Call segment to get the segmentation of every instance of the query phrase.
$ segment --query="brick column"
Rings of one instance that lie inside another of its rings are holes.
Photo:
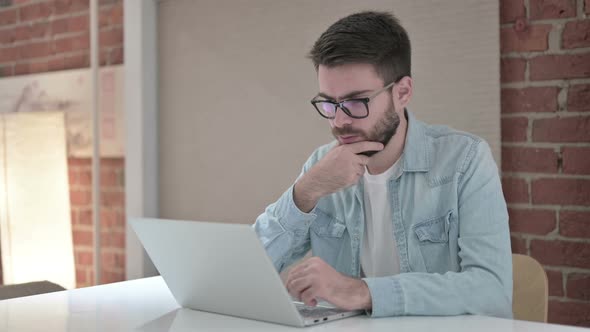
[[[543,265],[549,277],[549,322],[563,324],[590,326],[590,20],[587,16],[590,11],[590,0],[501,0],[501,38],[502,176],[504,191],[509,208],[513,252],[531,255]]]

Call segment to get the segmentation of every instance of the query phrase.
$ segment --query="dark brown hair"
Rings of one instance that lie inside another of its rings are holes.
[[[379,76],[383,79],[385,84],[397,81],[405,76],[411,76],[411,47],[409,38],[406,31],[392,14],[385,12],[366,11],[347,16],[332,24],[317,40],[310,51],[309,56],[312,60],[316,69],[321,65],[332,67],[344,64],[359,63],[366,63],[374,65]]]

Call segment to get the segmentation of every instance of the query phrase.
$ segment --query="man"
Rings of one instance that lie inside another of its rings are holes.
[[[404,315],[455,315],[468,313],[506,317],[512,317],[512,268],[507,211],[496,166],[487,143],[478,137],[441,126],[430,126],[417,120],[406,108],[412,97],[413,89],[410,67],[410,43],[406,31],[391,14],[378,12],[362,12],[341,19],[328,28],[315,43],[310,53],[317,72],[320,92],[311,101],[317,112],[328,121],[336,141],[318,148],[305,164],[295,184],[259,216],[254,227],[276,268],[281,271],[311,250],[314,256],[289,271],[286,286],[291,295],[313,307],[321,299],[345,309],[364,309],[373,317]]]

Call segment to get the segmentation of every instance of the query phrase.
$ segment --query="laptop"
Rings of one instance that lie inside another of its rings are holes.
[[[254,230],[250,225],[144,218],[130,218],[130,224],[179,305],[186,308],[287,325],[301,327],[313,325],[362,314],[365,311],[347,311],[336,308],[324,302],[313,308],[292,300]]]

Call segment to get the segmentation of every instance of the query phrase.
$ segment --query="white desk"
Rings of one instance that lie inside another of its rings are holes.
[[[101,331],[200,331],[219,330],[252,331],[396,331],[446,331],[455,332],[490,331],[545,332],[568,331],[588,331],[587,329],[476,316],[436,317],[401,317],[372,319],[362,316],[341,320],[303,329],[219,315],[179,308],[161,277],[149,278],[60,292],[0,301],[0,331]]]

